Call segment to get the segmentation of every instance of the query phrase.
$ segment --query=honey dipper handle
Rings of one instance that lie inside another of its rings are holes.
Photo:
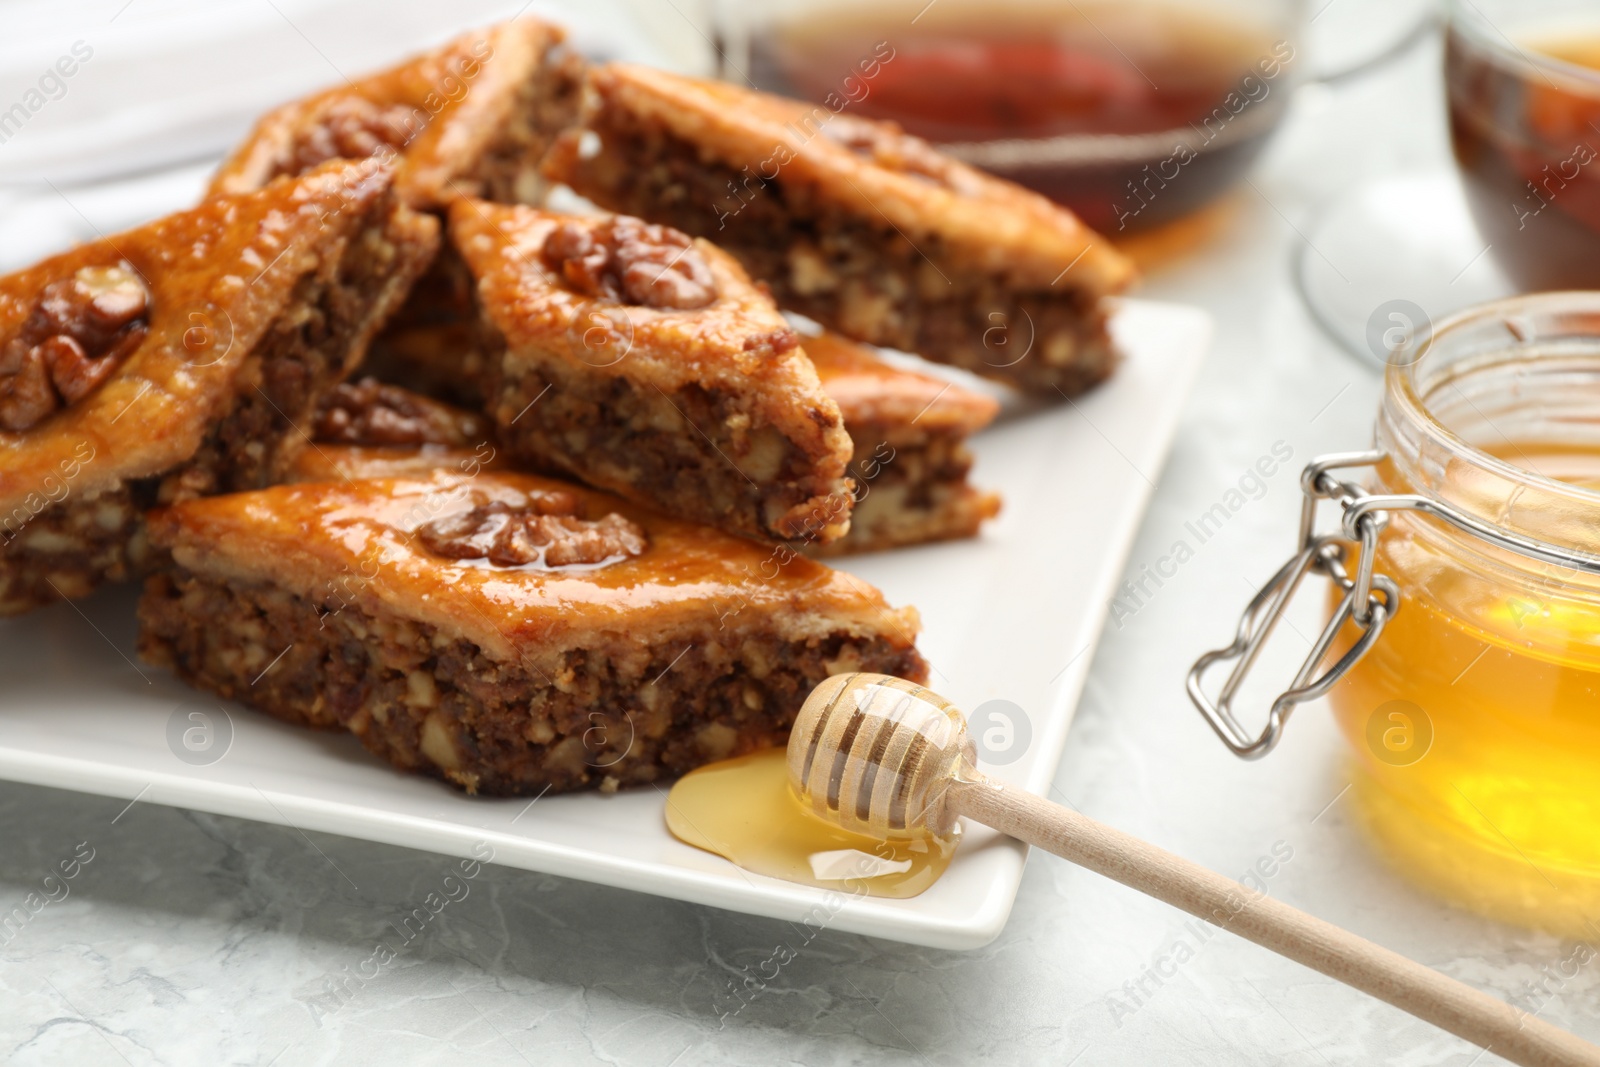
[[[1043,798],[994,781],[952,781],[943,801],[954,811],[1156,898],[1360,990],[1525,1067],[1600,1066],[1600,1048],[1441,973],[1265,895],[1252,894],[1235,881]]]

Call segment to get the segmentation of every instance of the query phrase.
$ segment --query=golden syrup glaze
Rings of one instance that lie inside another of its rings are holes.
[[[792,439],[807,441],[823,437],[849,454],[837,407],[822,391],[814,369],[799,348],[774,349],[774,339],[793,333],[771,299],[730,255],[701,238],[693,246],[711,269],[718,296],[709,306],[691,309],[655,308],[589,296],[571,289],[541,262],[540,252],[551,232],[561,225],[597,227],[603,219],[566,215],[522,206],[460,200],[449,212],[449,236],[474,277],[484,315],[506,339],[508,362],[515,364],[519,348],[558,356],[597,375],[629,377],[670,393],[691,384],[724,389],[761,404],[761,416]]]
[[[436,626],[447,636],[469,639],[499,659],[525,651],[578,645],[592,632],[623,633],[644,644],[660,633],[708,628],[731,635],[753,626],[796,642],[840,632],[911,644],[920,625],[915,608],[891,609],[876,588],[788,551],[664,516],[607,494],[550,478],[506,472],[446,470],[419,477],[308,483],[192,501],[151,513],[150,538],[185,568],[221,579],[265,582],[308,593],[351,574],[361,574],[358,596],[376,614],[395,614]],[[645,528],[649,544],[643,555],[596,568],[567,571],[488,567],[441,558],[424,550],[413,535],[421,525],[495,500],[518,505],[531,490],[570,492],[591,520],[615,511]]]
[[[514,381],[553,362],[585,380],[623,378],[632,390],[651,398],[654,393],[678,410],[662,409],[672,430],[700,442],[719,435],[724,427],[687,425],[679,395],[689,390],[709,392],[727,428],[776,433],[795,452],[796,488],[805,492],[766,523],[765,535],[808,526],[816,515],[832,516],[817,538],[826,542],[844,534],[850,501],[847,471],[853,448],[837,404],[828,396],[794,334],[766,292],[756,287],[733,257],[700,238],[693,245],[711,270],[718,296],[710,305],[693,309],[654,308],[588,296],[565,285],[540,259],[545,241],[558,226],[598,228],[605,220],[463,199],[450,208],[449,237],[475,279],[482,316],[505,340],[500,377]],[[581,464],[575,455],[561,462],[590,482],[643,501],[652,495],[615,464]],[[503,407],[504,395],[490,398],[489,408],[509,444],[523,402]],[[718,458],[737,465],[746,457],[734,451]]]
[[[396,191],[410,207],[438,209],[461,196],[476,192],[471,183],[456,177],[472,166],[514,117],[524,85],[535,75],[550,49],[562,41],[565,32],[555,26],[525,17],[462,35],[435,50],[410,59],[394,67],[284,105],[262,117],[247,139],[224,161],[214,178],[208,195],[253,191],[292,165],[291,156],[298,136],[322,123],[330,108],[356,97],[380,106],[410,106],[416,128],[396,160]]]
[[[723,857],[752,873],[843,892],[893,898],[913,897],[928,889],[943,873],[952,859],[960,836],[925,836],[886,842],[824,822],[806,809],[789,785],[784,749],[772,748],[707,765],[681,778],[669,792],[664,813],[668,829],[681,841]]]
[[[130,263],[150,292],[149,331],[142,343],[99,389],[23,433],[0,431],[0,512],[13,507],[76,457],[82,465],[73,485],[83,495],[114,487],[127,479],[159,475],[191,458],[211,425],[234,400],[237,380],[263,332],[288,303],[297,281],[358,230],[390,185],[390,175],[376,160],[357,163],[334,161],[298,179],[284,179],[255,194],[221,197],[139,228],[83,245],[0,279],[0,339],[17,333],[42,287],[86,267]],[[410,218],[435,241],[437,225],[424,215]],[[83,462],[85,444],[93,458]]]
[[[1376,570],[1398,581],[1403,603],[1369,653],[1329,695],[1336,717],[1355,754],[1353,795],[1359,819],[1403,874],[1456,902],[1501,920],[1593,937],[1600,910],[1600,693],[1600,609],[1572,576],[1552,567],[1538,575],[1468,569],[1417,525],[1431,520],[1407,518],[1394,521],[1379,542]],[[1600,450],[1521,441],[1485,450],[1514,465],[1590,489],[1600,489]],[[1386,482],[1393,478],[1392,466],[1379,472]]]
[[[948,432],[970,434],[991,423],[999,409],[998,401],[935,376],[902,369],[877,356],[869,349],[832,332],[803,338],[805,352],[815,368],[824,390],[838,405],[848,428],[880,423],[897,426],[914,433]]]

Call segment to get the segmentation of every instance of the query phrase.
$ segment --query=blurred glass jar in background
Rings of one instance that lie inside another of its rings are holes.
[[[765,90],[814,101],[864,117],[893,120],[952,155],[1036,190],[1068,206],[1093,227],[1114,236],[1177,219],[1215,199],[1239,180],[1282,118],[1301,63],[1295,43],[1304,5],[1294,0],[846,0],[720,0],[716,14],[724,77]]]
[[[1500,267],[1523,289],[1600,288],[1600,11],[1592,0],[1452,0],[1448,9],[1445,60],[1452,143],[1474,221]]]

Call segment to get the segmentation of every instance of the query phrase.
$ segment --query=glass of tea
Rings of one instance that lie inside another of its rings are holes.
[[[1445,65],[1451,139],[1471,215],[1497,262],[1514,283],[1526,290],[1600,288],[1600,12],[1594,2],[1540,0],[1453,0],[1448,5]]]
[[[1303,228],[1294,279],[1312,317],[1342,348],[1376,367],[1411,357],[1439,320],[1467,306],[1530,291],[1600,288],[1600,5],[1591,0],[1446,0],[1443,25],[1444,84],[1454,164],[1385,175],[1360,183],[1323,207]]]
[[[1285,114],[1289,91],[1305,64],[1294,43],[1305,6],[1298,0],[761,0],[722,0],[716,15],[724,77],[780,94],[831,104],[864,117],[893,120],[953,156],[1037,190],[1074,210],[1092,227],[1113,236],[1172,220],[1207,203],[1239,179]]]

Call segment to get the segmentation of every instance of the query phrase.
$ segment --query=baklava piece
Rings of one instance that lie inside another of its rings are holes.
[[[151,504],[268,485],[282,473],[322,395],[357,365],[370,338],[428,262],[438,244],[438,223],[397,203],[386,167],[372,161],[332,163],[250,194],[223,197],[129,232],[89,243],[0,279],[0,614],[13,614],[53,600],[84,596],[101,582],[123,580],[139,569],[144,553],[143,512]]]
[[[498,464],[498,451],[481,416],[399,387],[367,378],[337,387],[325,397],[312,427],[310,446],[300,450],[285,477],[284,482],[343,481],[385,477],[427,475],[436,470],[453,469],[472,475]]]
[[[723,83],[692,79],[632,65],[612,64],[590,70],[580,125],[559,137],[546,162],[546,173],[608,209],[626,212],[713,240],[740,259],[752,277],[771,285],[780,303],[854,339],[908,351],[1046,394],[1074,395],[1106,378],[1116,361],[1107,331],[1108,297],[1132,280],[1132,264],[1068,211],[1026,190],[950,159],[890,123],[874,122]]]
[[[562,30],[534,19],[523,18],[462,35],[444,46],[388,70],[280,107],[260,120],[250,137],[226,160],[213,180],[213,193],[254,189],[275,176],[296,173],[330,158],[386,158],[396,165],[396,188],[412,207],[439,210],[459,196],[481,196],[492,200],[532,202],[544,193],[538,165],[555,134],[574,122],[582,73],[582,59],[562,46]],[[477,398],[456,388],[462,379],[437,376],[438,365],[418,355],[457,345],[464,361],[473,360],[471,285],[457,259],[446,249],[373,345],[371,368],[382,376],[468,403]]]
[[[424,478],[306,484],[188,502],[151,515],[151,538],[171,562],[149,579],[140,609],[140,653],[197,686],[298,723],[346,728],[398,768],[442,777],[468,792],[503,795],[636,785],[678,775],[706,762],[782,743],[809,690],[831,674],[862,669],[922,680],[927,668],[915,648],[916,612],[890,608],[876,589],[779,546],[763,546],[560,481],[517,473],[440,473]]]
[[[215,194],[256,190],[275,177],[298,174],[333,158],[384,158],[396,166],[396,190],[411,207],[437,209],[464,194],[502,200],[530,200],[540,193],[538,165],[552,137],[574,119],[581,72],[580,60],[560,49],[561,29],[525,17],[460,36],[443,46],[395,67],[279,107],[262,118],[246,141],[221,165],[210,190]]]
[[[852,449],[836,405],[823,391],[794,331],[732,258],[707,242],[625,216],[564,216],[522,207],[460,200],[450,211],[450,240],[475,278],[486,367],[486,406],[496,435],[513,461],[566,475],[675,515],[752,537],[798,542],[828,543],[848,531],[851,487],[846,472]]]
[[[999,513],[1000,497],[968,484],[973,458],[967,447],[967,438],[990,423],[998,412],[998,401],[948,381],[895,367],[861,346],[833,334],[804,338],[804,345],[826,392],[838,405],[855,449],[849,472],[857,485],[850,532],[845,538],[814,550],[824,556],[976,536],[982,523]]]

